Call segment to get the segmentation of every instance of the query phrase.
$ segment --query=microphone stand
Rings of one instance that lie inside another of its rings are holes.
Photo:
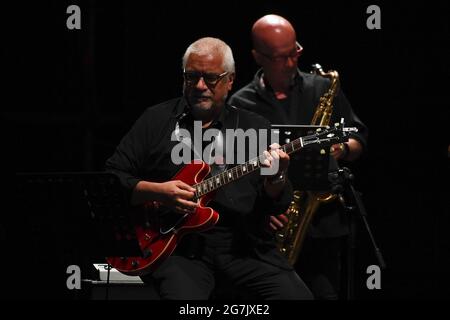
[[[344,167],[329,174],[329,177],[333,193],[337,194],[340,202],[342,205],[349,219],[348,253],[347,254],[347,300],[354,300],[354,270],[356,241],[356,224],[355,217],[357,213],[361,218],[367,231],[373,246],[375,254],[381,269],[385,269],[386,267],[382,254],[376,243],[367,220],[367,213],[361,198],[361,193],[356,190],[355,189],[352,183],[354,176],[348,168]]]

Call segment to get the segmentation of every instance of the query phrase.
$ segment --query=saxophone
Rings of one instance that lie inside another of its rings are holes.
[[[306,191],[294,190],[293,199],[286,213],[288,221],[283,228],[276,233],[276,238],[279,250],[287,259],[290,265],[293,266],[297,260],[306,234],[307,229],[314,215],[322,203],[327,203],[337,199],[336,195],[328,192]],[[319,102],[310,125],[328,126],[329,124],[333,110],[333,101],[339,86],[339,77],[338,72],[334,71],[324,72],[319,64],[314,64],[312,73],[318,74],[325,77],[330,78],[330,88],[320,98]]]

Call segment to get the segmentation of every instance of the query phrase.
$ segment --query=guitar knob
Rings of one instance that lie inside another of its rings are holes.
[[[143,250],[143,258],[145,259],[149,258],[152,254],[152,250],[150,249],[147,249]]]
[[[136,261],[134,259],[131,263],[132,267],[135,268],[140,264]]]

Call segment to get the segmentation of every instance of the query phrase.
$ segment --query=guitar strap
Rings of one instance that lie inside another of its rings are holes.
[[[219,161],[215,161],[210,165],[211,169],[211,176],[214,176],[228,169],[228,165],[226,161],[226,145],[224,141],[224,136],[226,128],[227,129],[225,125],[223,125],[217,136],[214,137],[214,150],[220,150],[223,156],[221,163],[216,163]],[[230,113],[233,118],[234,126],[234,131],[236,131],[238,127],[239,123],[239,113],[236,107],[229,105],[228,109]],[[212,157],[212,151],[209,156]]]

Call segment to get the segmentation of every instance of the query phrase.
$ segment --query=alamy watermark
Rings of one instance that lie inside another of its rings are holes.
[[[171,141],[179,141],[172,149],[171,154],[171,161],[177,165],[190,163],[194,160],[201,160],[209,164],[225,165],[226,164],[242,164],[252,159],[256,159],[270,148],[268,144],[278,143],[278,136],[275,132],[275,130],[263,129],[256,130],[251,128],[244,131],[243,129],[226,129],[224,137],[222,132],[215,128],[206,129],[203,133],[201,121],[194,121],[193,138],[187,129],[176,127],[171,136]],[[274,158],[270,167],[261,167],[261,175],[273,175],[278,172],[279,162]],[[203,142],[208,142],[210,143],[203,148]],[[259,161],[263,162],[265,157],[260,157]],[[268,139],[270,133],[270,141]],[[234,150],[237,150],[236,155]]]
[[[381,289],[381,270],[379,266],[377,265],[371,265],[367,267],[366,272],[366,273],[371,275],[366,279],[366,285],[369,290],[377,289]]]
[[[77,5],[71,5],[67,7],[66,13],[71,15],[67,18],[66,23],[66,25],[69,30],[71,30],[75,29],[80,30],[81,28],[81,10],[79,6]]]
[[[379,6],[375,5],[371,5],[367,7],[366,13],[371,15],[367,18],[366,23],[366,25],[369,30],[377,29],[381,29],[381,10]]]
[[[71,15],[66,19],[66,25],[69,30],[75,30],[73,29],[80,30],[81,28],[81,8],[77,5],[69,5],[66,10],[66,13]],[[377,5],[369,5],[366,10],[366,13],[371,15],[366,19],[366,25],[369,30],[381,29],[381,8]]]
[[[79,266],[77,265],[69,265],[66,270],[66,273],[69,274],[69,275],[66,281],[66,285],[69,290],[77,289],[81,289],[81,270]]]

